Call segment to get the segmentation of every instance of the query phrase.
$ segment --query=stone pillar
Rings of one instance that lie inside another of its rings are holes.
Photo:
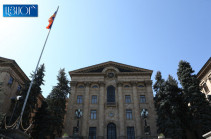
[[[104,96],[105,84],[102,82],[100,82],[100,89],[98,103],[99,101],[99,113],[98,118],[99,116],[98,125],[98,130],[97,128],[98,134],[98,139],[103,139],[104,137]]]
[[[73,133],[73,126],[74,126],[72,121],[75,119],[72,118],[71,120],[70,117],[74,117],[73,115],[75,114],[74,107],[73,108],[74,103],[74,99],[76,91],[76,82],[72,82],[74,81],[70,82],[71,87],[71,91],[69,97],[67,107],[67,113],[65,119],[65,133],[69,134],[67,135],[72,135]]]
[[[124,119],[125,115],[124,102],[124,98],[122,90],[122,83],[118,83],[118,98],[119,104],[118,102],[119,106],[118,104],[119,108],[119,127],[120,127],[119,131],[120,135],[119,133],[119,139],[124,139],[126,137],[125,132],[125,117]]]
[[[85,94],[83,100],[83,108],[82,112],[83,110],[83,114],[82,118],[83,116],[82,120],[83,118],[82,122],[81,135],[85,138],[87,138],[88,131],[87,127],[88,127],[89,111],[89,96],[90,84],[91,83],[87,82],[85,84],[86,88],[85,86]]]
[[[140,115],[139,100],[139,96],[137,94],[137,83],[135,82],[132,83],[133,89],[133,97],[134,111],[132,112],[134,119],[135,123],[135,127],[134,127],[136,131],[135,130],[136,134],[135,132],[136,135],[136,138],[140,138],[141,134],[141,128],[142,130],[141,123]]]
[[[147,119],[145,120],[147,120],[147,124],[150,126],[151,134],[152,135],[157,135],[156,120],[156,113],[154,105],[153,95],[152,86],[152,82],[151,80],[147,80],[145,81],[146,87],[146,101],[148,104],[148,110],[149,114]]]

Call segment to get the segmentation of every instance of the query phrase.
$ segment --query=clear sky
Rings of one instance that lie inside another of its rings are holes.
[[[209,58],[211,54],[211,0],[0,0],[0,56],[15,60],[26,74],[28,77],[35,68],[39,56],[48,32],[46,28],[49,17],[56,11],[58,4],[60,7],[50,35],[42,58],[41,63],[45,63],[46,69],[45,86],[42,86],[44,96],[48,95],[53,87],[57,82],[56,77],[60,68],[65,68],[66,72],[88,66],[108,61],[113,61],[153,70],[152,80],[154,80],[155,74],[159,69],[166,79],[169,73],[177,79],[176,73],[179,61],[184,60],[190,62],[196,74]],[[39,16],[36,18],[7,18],[3,17],[3,4],[38,4],[39,10]]]

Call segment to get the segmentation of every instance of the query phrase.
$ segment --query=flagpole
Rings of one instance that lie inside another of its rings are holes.
[[[53,22],[50,29],[49,30],[44,44],[39,58],[36,68],[35,69],[35,73],[34,71],[33,77],[28,90],[27,93],[24,103],[22,109],[20,117],[17,123],[16,129],[19,129],[20,123],[21,122],[25,107],[30,93],[32,85],[33,85],[34,79],[39,65],[43,52],[45,48],[46,44],[47,41],[52,27],[54,22]],[[58,8],[57,8],[55,17],[55,19],[59,8],[59,5]]]

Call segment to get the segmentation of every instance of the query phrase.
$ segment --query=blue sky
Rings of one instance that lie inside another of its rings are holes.
[[[16,60],[16,61],[28,77],[33,70],[34,70],[43,45],[48,32],[45,28],[48,24],[48,19],[55,11],[59,4],[60,7],[50,35],[42,58],[41,63],[45,63],[46,69],[45,86],[42,86],[44,96],[48,95],[53,87],[57,82],[56,77],[60,68],[65,68],[66,72],[88,66],[108,61],[113,61],[144,68],[154,70],[152,77],[153,81],[156,73],[159,69],[166,79],[169,73],[177,79],[176,73],[179,61],[184,60],[190,62],[194,70],[198,72],[211,55],[211,1],[209,0],[115,0],[38,0],[0,0],[0,56]],[[36,18],[6,18],[2,16],[3,4],[38,4],[39,8],[39,16]]]

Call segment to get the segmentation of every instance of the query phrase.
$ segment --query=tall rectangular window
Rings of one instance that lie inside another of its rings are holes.
[[[92,121],[94,119],[96,119],[96,110],[91,110],[91,117]]]
[[[126,109],[126,119],[131,120],[132,118],[132,110],[128,109],[127,111]]]
[[[77,95],[77,103],[79,104],[83,103],[83,98],[80,94],[78,97]]]
[[[97,104],[97,97],[98,96],[94,95],[92,97],[91,103],[93,104]]]
[[[205,82],[203,85],[204,91],[205,89],[206,94],[210,92]]]
[[[9,85],[13,85],[12,84],[14,80],[13,76],[12,78],[11,76],[8,82]]]
[[[140,103],[146,103],[146,100],[145,95],[141,95],[140,98]]]
[[[96,139],[96,127],[90,127],[89,130],[89,139]]]
[[[126,95],[125,98],[125,103],[131,103],[131,99],[130,95]]]
[[[135,139],[135,136],[134,127],[127,127],[127,139]]]

